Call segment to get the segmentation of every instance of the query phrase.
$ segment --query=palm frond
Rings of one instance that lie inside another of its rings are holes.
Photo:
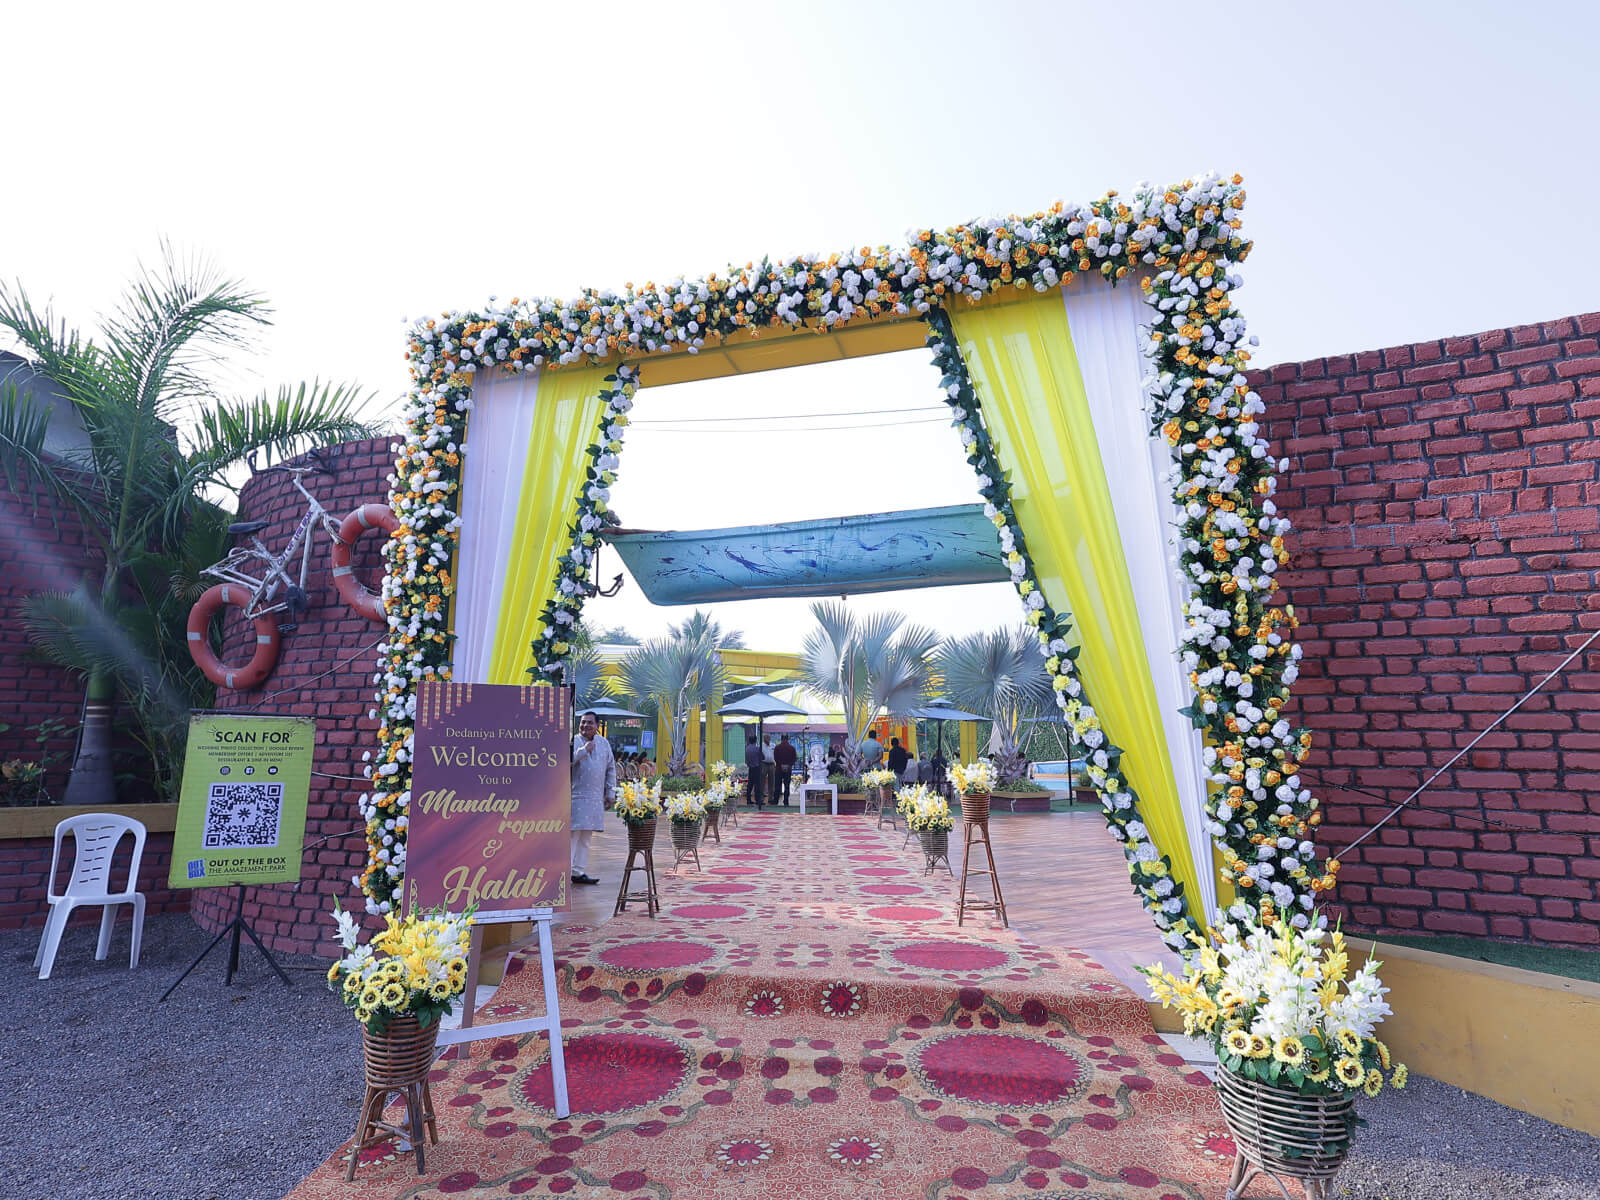
[[[162,263],[156,268],[142,267],[124,295],[118,310],[105,324],[106,343],[120,383],[119,392],[132,412],[144,420],[172,422],[187,414],[177,411],[181,402],[211,397],[213,388],[200,367],[217,362],[221,352],[245,347],[253,327],[268,322],[270,312],[260,295],[246,290],[238,281],[227,279],[201,260],[180,261],[170,244],[162,243]]]
[[[200,414],[189,436],[188,467],[197,483],[219,485],[224,472],[255,454],[265,454],[264,466],[312,448],[376,436],[375,427],[356,415],[373,397],[348,384],[316,382],[280,386],[275,397],[263,393],[248,400],[216,401]]]

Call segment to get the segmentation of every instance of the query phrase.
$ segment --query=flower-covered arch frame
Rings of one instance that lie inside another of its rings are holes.
[[[1202,924],[1141,818],[1138,797],[1077,673],[1064,598],[1046,598],[1013,508],[1010,484],[952,328],[949,309],[1015,290],[1047,292],[1089,275],[1105,286],[1135,280],[1149,306],[1146,389],[1151,430],[1170,449],[1183,600],[1183,663],[1194,697],[1184,712],[1205,738],[1207,830],[1218,850],[1221,876],[1249,907],[1285,910],[1302,926],[1338,868],[1315,857],[1317,802],[1296,778],[1311,741],[1281,715],[1299,668],[1292,609],[1272,604],[1289,524],[1273,503],[1276,466],[1258,429],[1261,404],[1245,377],[1251,339],[1232,298],[1250,243],[1241,235],[1242,180],[1207,176],[1167,188],[1140,187],[1126,200],[1113,191],[1096,202],[911,234],[907,245],[751,264],[702,279],[588,292],[574,301],[524,301],[418,320],[410,334],[411,389],[390,500],[400,523],[385,547],[388,634],[380,649],[373,791],[361,801],[371,855],[358,883],[375,913],[394,908],[403,876],[416,682],[450,677],[452,638],[448,625],[466,422],[478,371],[525,373],[613,362],[568,537],[532,649],[533,675],[555,682],[561,677],[594,564],[642,364],[773,333],[841,334],[873,323],[919,321],[1029,622],[1038,630],[1063,716],[1100,797],[1111,834],[1122,844],[1132,884],[1170,946],[1181,949]]]

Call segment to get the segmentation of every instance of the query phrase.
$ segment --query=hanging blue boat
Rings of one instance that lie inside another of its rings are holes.
[[[610,530],[605,534],[650,602],[662,606],[774,597],[833,596],[1009,580],[995,529],[978,505],[962,505],[757,526],[691,531]]]

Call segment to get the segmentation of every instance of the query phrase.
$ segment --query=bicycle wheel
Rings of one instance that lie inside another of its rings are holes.
[[[281,641],[276,619],[272,614],[261,614],[254,619],[255,645],[253,657],[242,667],[231,667],[221,661],[212,648],[209,635],[211,620],[230,604],[244,610],[252,592],[235,584],[218,584],[206,590],[190,611],[187,626],[187,640],[192,659],[207,678],[220,687],[244,691],[260,687],[271,674],[278,660]]]

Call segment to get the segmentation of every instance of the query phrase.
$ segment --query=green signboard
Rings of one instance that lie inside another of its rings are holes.
[[[300,877],[306,812],[315,738],[315,721],[309,718],[200,712],[191,718],[169,876],[171,887],[200,887],[293,882]]]

